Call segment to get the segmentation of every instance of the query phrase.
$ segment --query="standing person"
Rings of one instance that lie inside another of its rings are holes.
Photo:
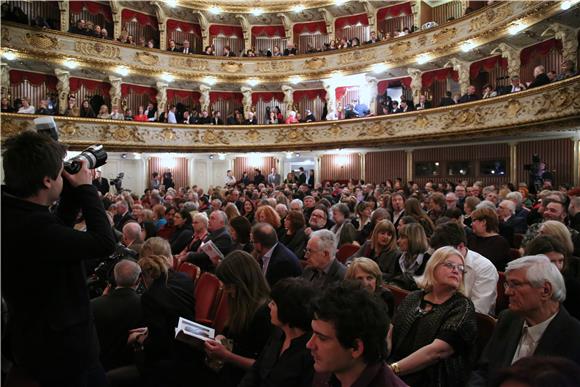
[[[2,294],[7,304],[10,315],[5,339],[9,341],[14,366],[34,379],[43,386],[107,386],[104,372],[99,360],[98,343],[90,307],[83,261],[107,256],[114,252],[115,240],[108,219],[96,189],[92,184],[92,175],[85,160],[78,174],[72,175],[63,170],[64,147],[48,137],[30,130],[6,140],[3,151],[3,162],[5,185],[2,190],[2,237],[3,243],[2,266]],[[87,225],[86,231],[77,231],[72,228],[80,206]],[[48,210],[60,197],[60,202],[55,212]],[[26,291],[23,287],[22,278],[26,278]]]
[[[157,172],[153,172],[152,174],[151,185],[151,189],[156,190],[158,190],[160,185],[159,173]]]
[[[224,179],[224,185],[228,187],[231,187],[235,185],[236,183],[236,179],[233,175],[231,170],[227,170],[226,175],[226,176]]]
[[[268,184],[273,186],[276,187],[280,185],[281,181],[281,175],[278,173],[277,172],[276,168],[272,168],[271,171],[271,172],[268,176],[267,180]]]
[[[99,170],[95,170],[95,178],[92,182],[92,183],[103,196],[107,194],[109,192],[110,188],[110,187],[109,183],[107,179],[102,177],[102,172]]]
[[[174,188],[175,185],[173,179],[170,169],[167,169],[165,173],[163,175],[163,184],[166,190],[169,188]]]

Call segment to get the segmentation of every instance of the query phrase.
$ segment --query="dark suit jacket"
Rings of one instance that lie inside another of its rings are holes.
[[[114,226],[118,231],[122,231],[124,225],[128,222],[135,219],[131,215],[128,211],[123,215],[121,216],[117,214],[114,217]]]
[[[440,102],[440,105],[438,106],[450,106],[455,105],[455,103],[453,99],[448,97],[443,97]]]
[[[346,267],[336,259],[334,259],[330,267],[328,272],[322,277],[324,278],[319,278],[317,269],[311,267],[307,267],[303,272],[302,277],[316,285],[322,287],[322,288],[326,287],[332,283],[337,281],[341,281],[344,279],[346,272]]]
[[[266,278],[271,288],[281,279],[289,277],[296,277],[302,275],[302,270],[297,257],[294,253],[281,243],[278,243],[274,249],[267,267]]]
[[[297,256],[298,259],[303,259],[304,257],[307,240],[305,232],[304,233],[305,228],[303,227],[295,232],[294,234],[289,236],[285,234],[281,237],[280,241]]]
[[[528,226],[527,225],[526,219],[513,215],[505,222],[504,223],[505,225],[512,228],[514,233],[525,234],[527,230]]]
[[[211,240],[225,257],[232,250],[234,243],[230,235],[225,228],[223,228],[210,233],[204,242]],[[191,252],[187,257],[187,261],[188,261],[200,267],[204,271],[213,271],[214,267],[213,263],[207,255],[203,252]]]
[[[528,87],[528,89],[545,85],[550,83],[550,79],[548,77],[545,73],[541,73],[543,74],[540,74],[532,81]]]
[[[508,309],[500,314],[499,319],[493,333],[480,358],[477,369],[472,374],[468,386],[486,386],[490,377],[498,369],[510,366],[519,342],[524,321],[521,317]],[[558,356],[563,357],[580,364],[580,322],[569,315],[565,308],[561,306],[558,313],[548,326],[538,344],[533,356]]]
[[[460,98],[459,103],[464,103],[469,102],[476,101],[481,99],[480,96],[473,94],[471,95],[465,94]]]
[[[187,54],[193,54],[191,46],[188,50]],[[183,48],[178,52],[185,53],[185,49]]]
[[[133,358],[133,350],[127,345],[128,331],[143,326],[142,318],[141,300],[136,291],[130,288],[116,288],[108,295],[99,297],[91,300],[91,306],[94,316],[101,352],[100,356],[103,367],[107,370],[132,364]]]
[[[94,179],[92,183],[102,195],[104,195],[109,192],[110,188],[109,181],[105,178],[101,178],[99,182],[99,179]]]

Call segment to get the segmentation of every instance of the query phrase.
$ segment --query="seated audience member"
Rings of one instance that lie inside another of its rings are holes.
[[[510,93],[519,92],[525,90],[526,90],[526,86],[522,83],[519,77],[520,76],[515,75],[513,76],[512,76],[510,80],[511,84],[509,86],[505,87],[504,88],[502,94],[506,94]]]
[[[11,106],[9,101],[7,97],[2,97],[0,111],[3,112],[11,113],[15,112],[15,109]]]
[[[435,227],[434,223],[421,207],[419,200],[413,197],[411,197],[405,201],[404,208],[404,212],[405,216],[410,216],[414,218],[423,228],[426,235],[428,237],[432,234]]]
[[[495,97],[497,96],[497,92],[493,90],[492,86],[489,84],[487,84],[482,87],[483,92],[482,99],[485,99]]]
[[[580,364],[580,322],[569,314],[562,304],[566,297],[566,290],[563,277],[556,266],[544,255],[521,257],[509,263],[506,270],[506,294],[509,298],[509,309],[501,313],[492,335],[483,352],[476,369],[471,376],[469,386],[487,386],[489,381],[498,370],[511,365],[520,359],[532,356],[559,356]]]
[[[256,118],[254,112],[250,112],[252,111],[248,112],[248,116],[246,120],[244,121],[244,125],[257,125],[258,123],[257,116]]]
[[[134,119],[132,112],[132,110],[128,109],[125,111],[124,120],[129,121],[133,121]]]
[[[42,115],[46,115],[53,114],[51,110],[49,110],[48,105],[48,101],[45,99],[41,99],[39,105],[36,109],[35,114]]]
[[[403,226],[399,231],[398,245],[402,253],[396,263],[390,267],[388,272],[384,272],[384,278],[386,282],[394,284],[406,290],[416,290],[416,283],[412,277],[422,275],[430,256],[427,251],[429,247],[426,235],[420,224],[415,223]]]
[[[391,367],[407,384],[414,387],[429,386],[464,386],[467,380],[470,364],[470,354],[477,335],[477,328],[473,303],[464,294],[465,289],[464,280],[465,263],[461,253],[452,247],[443,247],[434,252],[425,269],[425,273],[416,280],[420,289],[408,295],[399,306],[392,320],[389,336],[392,350],[390,355]]]
[[[193,53],[190,47],[190,43],[188,40],[184,40],[182,44],[182,47],[181,52],[185,54],[193,54]]]
[[[257,222],[266,223],[270,224],[276,231],[280,236],[283,232],[283,229],[281,223],[280,215],[269,205],[262,205],[255,211],[255,219]]]
[[[336,243],[334,235],[330,230],[319,230],[311,233],[306,249],[305,257],[307,261],[307,266],[302,275],[307,280],[313,283],[315,286],[323,288],[334,282],[343,280],[346,272],[344,265],[335,259],[336,247]]]
[[[545,69],[545,67],[541,65],[534,67],[534,80],[528,85],[528,89],[545,85],[550,83],[550,80],[547,75]]]
[[[297,50],[292,42],[288,42],[287,44],[287,48],[284,50],[283,55],[284,56],[294,56],[298,54]]]
[[[113,106],[112,108],[112,112],[110,118],[110,119],[117,120],[125,120],[125,117],[123,113],[119,111],[119,107],[117,106]]]
[[[133,364],[134,350],[126,345],[130,330],[143,326],[141,300],[136,291],[141,273],[141,268],[137,263],[131,260],[123,259],[114,266],[114,276],[116,287],[107,294],[91,300],[91,307],[99,340],[101,363],[106,371],[116,368]]]
[[[351,244],[357,240],[357,231],[351,222],[350,217],[350,211],[347,205],[343,203],[336,203],[332,208],[333,219],[335,223],[329,230],[334,233],[337,243],[337,249],[346,244]]]
[[[275,327],[267,343],[252,367],[246,374],[238,387],[258,387],[265,386],[288,387],[310,387],[314,375],[313,360],[311,352],[305,347],[311,336],[311,323],[313,316],[310,305],[316,294],[315,288],[311,287],[309,283],[299,278],[287,278],[278,282],[272,289],[269,306],[271,324]]]
[[[285,231],[280,238],[280,241],[301,260],[304,259],[304,256],[306,244],[305,223],[304,216],[301,211],[291,210],[284,219],[284,227]]]
[[[498,217],[501,224],[512,229],[514,233],[524,234],[527,230],[527,224],[525,218],[516,216],[516,204],[511,200],[506,199],[500,202],[497,209]]]
[[[315,361],[314,368],[317,373],[313,385],[336,386],[357,386],[398,387],[407,386],[393,372],[385,362],[387,355],[386,332],[385,328],[388,320],[384,307],[379,301],[357,283],[347,282],[335,284],[324,291],[321,297],[315,301],[312,328],[313,334],[307,345]]]
[[[397,245],[397,237],[395,228],[391,221],[385,219],[377,223],[373,230],[372,237],[371,239],[364,242],[359,251],[349,258],[349,261],[359,257],[365,257],[369,258],[377,263],[381,271],[382,272],[391,273],[395,270],[394,266],[399,264],[398,258],[400,257],[401,253]]]
[[[218,335],[215,340],[205,342],[205,351],[210,359],[226,363],[217,376],[217,380],[212,385],[223,387],[237,386],[244,375],[253,365],[266,344],[272,331],[268,306],[270,289],[255,258],[243,251],[234,251],[226,256],[217,268],[216,275],[223,283],[226,289],[225,295],[228,299],[229,311],[224,336]],[[233,342],[233,349],[229,349],[223,344],[225,336]]]
[[[109,112],[107,105],[102,105],[99,110],[99,112],[97,116],[97,118],[104,119],[109,119],[111,118],[111,114]]]
[[[150,381],[152,385],[182,385],[188,376],[186,370],[199,357],[196,351],[184,343],[175,340],[175,328],[180,317],[195,321],[195,306],[193,281],[186,275],[172,270],[170,243],[158,237],[154,237],[145,242],[139,262],[142,272],[142,280],[146,289],[141,298],[143,314],[144,329],[138,329],[131,332],[129,336],[128,342],[143,347],[144,359],[139,368],[143,378]]]
[[[446,92],[445,96],[441,99],[439,106],[451,106],[456,104],[456,102],[452,99],[452,95],[451,91],[446,91]]]
[[[33,105],[30,105],[28,98],[21,98],[21,102],[22,106],[18,109],[17,113],[24,114],[35,114],[36,109],[35,108]]]
[[[191,241],[194,234],[191,213],[184,209],[175,213],[173,217],[173,223],[176,229],[169,239],[171,247],[172,254],[177,254],[183,251],[188,245]]]
[[[273,286],[283,278],[300,276],[302,273],[302,269],[295,254],[285,246],[278,242],[277,232],[269,223],[258,223],[252,227],[251,239],[254,243],[255,255],[262,271],[269,285]]]
[[[390,318],[393,314],[394,310],[394,297],[390,291],[383,287],[382,273],[376,262],[366,257],[358,257],[353,260],[348,267],[345,276],[345,280],[356,280],[361,282],[365,288],[372,294],[378,297],[383,303],[386,309],[385,310]]]
[[[316,120],[314,115],[311,110],[307,109],[306,108],[305,113],[304,122],[315,122]]]
[[[431,102],[426,100],[426,96],[422,94],[419,98],[419,103],[415,106],[415,110],[421,110],[428,109],[432,107]]]
[[[168,44],[167,51],[174,52],[178,52],[179,50],[176,45],[175,40],[171,39],[170,39]]]
[[[580,378],[580,366],[572,361],[561,357],[539,356],[522,358],[509,367],[499,370],[490,385],[493,387],[508,387],[512,386],[523,387],[541,387],[545,386],[576,387]]]
[[[216,110],[217,111],[213,111],[211,120],[210,124],[213,125],[224,125],[224,123],[221,117],[221,112]]]
[[[236,56],[235,52],[232,51],[230,47],[231,46],[225,46],[223,50],[223,56],[226,57],[234,57]]]
[[[196,213],[192,218],[193,232],[193,236],[190,240],[186,247],[178,254],[173,257],[178,260],[178,264],[185,260],[186,257],[189,252],[197,252],[199,248],[203,242],[208,236],[208,218],[205,213]]]
[[[211,240],[216,246],[221,253],[225,256],[230,252],[233,247],[233,241],[226,227],[228,223],[227,216],[224,212],[220,210],[212,211],[209,217],[208,228],[209,232],[210,232],[203,242],[207,242]],[[214,262],[206,253],[198,249],[187,254],[184,259],[200,267],[204,271],[213,271],[218,262]]]
[[[497,270],[503,272],[510,256],[510,244],[503,236],[499,235],[499,223],[497,213],[492,209],[483,207],[472,212],[471,215],[473,233],[468,236],[468,248],[479,253],[487,258],[493,263]]]
[[[112,39],[109,35],[107,29],[103,28],[101,28],[101,34],[100,38],[102,39],[106,39],[108,40]]]
[[[572,235],[569,228],[563,223],[553,220],[549,220],[542,223],[539,229],[538,235],[545,235],[550,236],[557,240],[560,245],[566,250],[566,254],[569,258],[568,263],[566,266],[566,272],[571,276],[580,280],[580,258],[574,256],[575,252],[575,246]]]
[[[122,231],[123,239],[122,241],[124,246],[134,252],[134,258],[139,257],[143,244],[143,240],[141,231],[141,227],[138,223],[134,221],[130,221],[123,226]]]
[[[378,37],[376,32],[374,31],[372,31],[370,35],[370,39],[364,43],[366,44],[370,44],[375,43],[380,41],[380,39]]]
[[[328,221],[328,215],[326,211],[319,208],[315,208],[312,212],[309,219],[309,227],[305,229],[306,236],[310,236],[312,232],[324,229],[327,227]],[[306,208],[304,212],[306,213]]]
[[[556,81],[557,77],[557,75],[556,71],[552,70],[547,72],[548,79],[550,80],[550,83]]]
[[[138,108],[138,113],[133,117],[133,121],[143,122],[147,122],[148,121],[148,117],[146,116],[144,108],[141,104]]]
[[[299,122],[297,118],[296,117],[296,112],[294,111],[289,111],[288,114],[288,116],[285,121],[286,124],[292,124],[297,123]]]
[[[362,102],[363,101],[357,100],[359,101],[355,101],[355,104],[353,110],[355,114],[359,117],[364,117],[370,114],[370,111],[367,105]]]
[[[435,250],[445,246],[451,246],[461,253],[464,260],[465,271],[464,275],[465,295],[473,302],[476,312],[484,314],[493,314],[495,310],[495,303],[497,295],[497,284],[499,277],[498,272],[493,263],[483,256],[467,248],[467,241],[463,227],[458,224],[449,222],[438,226],[432,236],[430,242],[431,248]]]
[[[469,86],[468,86],[466,94],[463,95],[459,101],[459,103],[463,103],[475,101],[482,99],[476,94],[476,90],[475,86],[471,85]]]
[[[564,60],[566,61],[562,62],[561,68],[562,72],[557,76],[557,81],[562,80],[573,77],[573,76],[577,75],[577,71],[575,71],[575,66],[573,61],[571,60]]]

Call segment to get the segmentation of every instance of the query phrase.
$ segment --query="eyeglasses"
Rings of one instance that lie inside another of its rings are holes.
[[[531,283],[526,281],[527,282],[504,282],[503,286],[506,291],[511,288],[511,289],[516,290],[526,285],[528,285]]]
[[[450,270],[457,270],[459,273],[464,274],[465,272],[465,266],[462,264],[455,264],[451,262],[445,262],[441,264],[443,266]]]

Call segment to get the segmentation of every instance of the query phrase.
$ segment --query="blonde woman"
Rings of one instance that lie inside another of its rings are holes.
[[[390,270],[384,273],[384,277],[386,281],[391,282],[404,289],[411,290],[416,290],[416,284],[412,277],[423,274],[427,263],[430,257],[427,251],[429,247],[426,235],[422,226],[418,222],[404,225],[399,232],[398,245],[402,253],[397,262],[392,266]]]
[[[367,257],[377,263],[382,272],[392,273],[396,264],[398,264],[398,259],[401,254],[397,244],[397,240],[395,228],[392,222],[388,220],[382,220],[375,225],[371,239],[365,242],[361,247],[358,252],[353,255],[349,260],[359,257]]]
[[[100,108],[97,118],[104,119],[110,119],[111,117],[107,105],[102,105]]]
[[[392,317],[394,309],[394,300],[393,296],[389,290],[383,288],[382,272],[376,262],[371,259],[364,257],[360,257],[354,259],[348,267],[345,276],[345,280],[353,280],[360,281],[367,290],[379,298],[384,303],[388,316]]]

